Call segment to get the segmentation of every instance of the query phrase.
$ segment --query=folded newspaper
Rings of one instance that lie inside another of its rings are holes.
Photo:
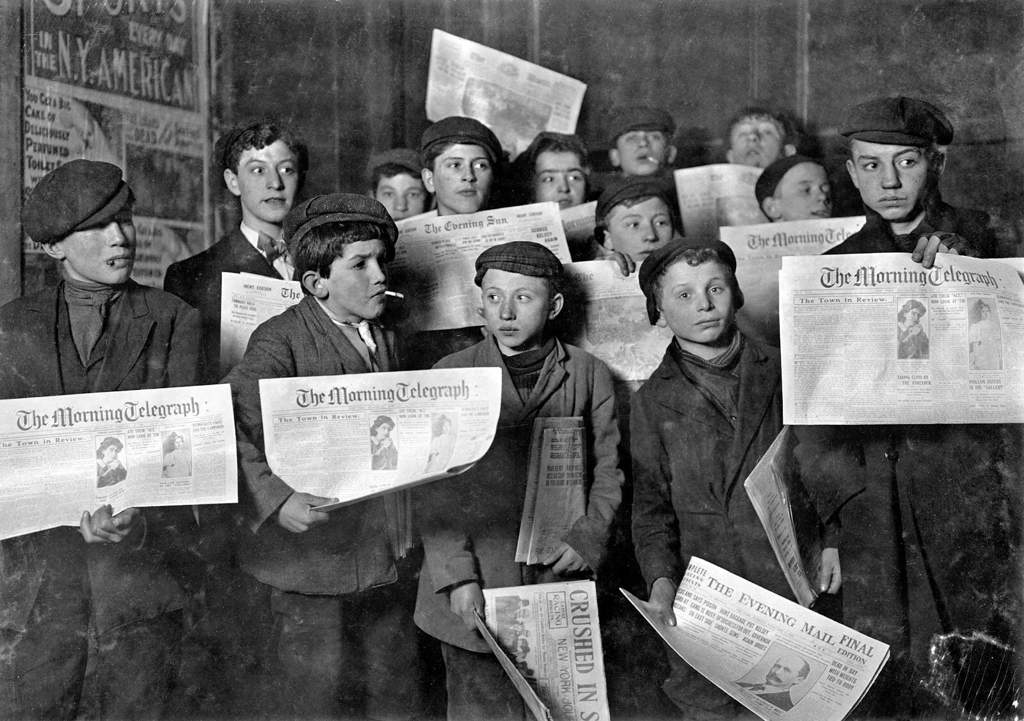
[[[677,196],[684,232],[687,237],[717,238],[719,226],[742,226],[764,223],[767,219],[761,211],[754,192],[754,187],[762,169],[736,164],[712,164],[676,170],[674,174]]]
[[[494,439],[500,407],[501,371],[497,368],[465,368],[259,380],[266,458],[272,470],[295,490],[338,500],[320,508],[326,510],[466,471],[486,453]]]
[[[222,273],[220,344],[220,367],[222,376],[241,361],[252,333],[259,325],[282,312],[302,299],[303,293],[299,282],[245,273]]]
[[[622,591],[637,610],[681,658],[730,696],[766,721],[842,721],[869,690],[889,657],[889,646],[770,592],[697,557],[692,557],[674,600],[675,627],[662,624],[648,605],[627,591]]]
[[[1024,423],[1024,283],[1011,263],[952,255],[938,255],[931,269],[914,262],[908,253],[784,257],[780,280],[780,317],[784,420],[788,424],[826,425],[964,423]]]
[[[115,514],[129,507],[141,507],[237,503],[237,465],[232,404],[229,385],[214,385],[0,400],[0,464],[6,470],[0,488],[0,538],[9,538],[61,526],[77,526],[84,511],[91,511],[108,504]]]
[[[592,581],[573,581],[484,590],[487,635],[497,642],[492,649],[537,721],[609,721],[609,713],[597,603],[596,587]]]

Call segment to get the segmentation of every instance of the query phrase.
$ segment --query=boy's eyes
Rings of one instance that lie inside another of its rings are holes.
[[[915,166],[917,163],[917,158],[907,157],[909,158],[902,158],[897,162],[901,167],[905,167],[907,168]]]

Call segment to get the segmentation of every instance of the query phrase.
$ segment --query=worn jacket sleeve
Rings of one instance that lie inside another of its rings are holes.
[[[203,356],[202,349],[201,321],[199,311],[189,306],[182,306],[173,321],[175,325],[169,343],[167,377],[169,386],[174,387],[194,385],[200,382],[201,364]]]
[[[631,402],[630,432],[634,490],[632,512],[632,531],[635,553],[648,588],[660,577],[669,577],[675,585],[681,582],[684,566],[680,553],[679,528],[671,497],[671,472],[668,459],[655,418],[651,418],[651,410],[642,392],[637,392]]]
[[[615,517],[621,503],[624,476],[620,468],[618,446],[620,439],[612,377],[606,366],[595,359],[589,366],[589,378],[585,380],[592,391],[589,400],[586,423],[590,434],[590,486],[588,491],[585,515],[579,518],[565,538],[565,542],[582,556],[595,573],[601,566],[607,556],[608,543]]]

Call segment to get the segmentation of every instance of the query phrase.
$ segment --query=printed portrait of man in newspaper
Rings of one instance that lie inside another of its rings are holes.
[[[788,710],[801,700],[820,674],[820,668],[811,679],[813,668],[810,662],[798,653],[779,644],[773,644],[758,664],[734,683],[742,689],[766,701],[783,710]],[[766,663],[761,663],[771,658],[770,666],[765,670]]]
[[[112,486],[124,481],[127,475],[127,471],[118,455],[124,448],[122,440],[116,437],[105,437],[100,443],[96,451],[97,461],[97,487],[102,488]]]
[[[187,478],[192,476],[192,460],[191,449],[189,448],[187,431],[171,431],[164,437],[162,445],[163,454],[162,467],[162,478]]]
[[[391,435],[395,428],[395,422],[390,416],[380,415],[373,422],[370,427],[371,470],[395,470],[398,466],[398,450],[394,440]]]
[[[997,317],[993,309],[994,302],[987,299],[978,298],[969,302],[969,325],[968,329],[969,351],[969,362],[971,370],[1001,370],[1001,338],[1000,329]]]
[[[925,360],[929,358],[929,341],[923,321],[926,314],[926,308],[921,302],[915,299],[904,302],[897,316],[897,337],[898,341],[897,358],[903,360]]]

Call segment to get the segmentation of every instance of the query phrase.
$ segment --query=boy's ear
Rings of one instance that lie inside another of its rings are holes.
[[[323,279],[317,270],[306,270],[301,277],[301,283],[304,289],[310,294],[317,298],[322,300],[327,297],[328,292],[322,281]]]
[[[854,185],[858,190],[860,189],[858,180],[857,176],[855,172],[855,166],[852,160],[845,160],[845,166],[849,176],[851,180]]]
[[[762,202],[761,207],[763,212],[771,221],[775,222],[781,219],[781,211],[779,210],[777,200],[772,196],[768,196]]]
[[[424,185],[428,192],[432,193],[436,193],[434,185],[433,171],[427,168],[423,168],[421,171],[421,178]]]
[[[223,171],[223,176],[225,184],[231,193],[237,197],[240,197],[241,193],[236,173],[228,168]]]
[[[678,150],[676,146],[672,145],[668,145],[667,150],[666,163],[664,164],[669,166],[673,164],[677,155]]]
[[[43,244],[42,247],[45,253],[52,258],[61,261],[65,259],[66,255],[64,250],[62,241]]]
[[[564,297],[562,293],[555,293],[550,300],[549,307],[548,320],[552,320],[556,318],[564,307]]]
[[[663,328],[667,327],[667,323],[663,313],[662,314],[659,307],[659,315],[657,320],[655,326]]]
[[[730,149],[726,151],[726,159],[727,163],[734,163],[734,154],[732,149],[730,147]]]
[[[795,155],[797,151],[795,145],[790,143],[783,144],[782,153],[783,157],[787,157]]]
[[[619,152],[617,148],[612,148],[608,150],[609,154],[609,158],[610,164],[614,167],[619,168],[621,164],[620,159],[621,161]]]

